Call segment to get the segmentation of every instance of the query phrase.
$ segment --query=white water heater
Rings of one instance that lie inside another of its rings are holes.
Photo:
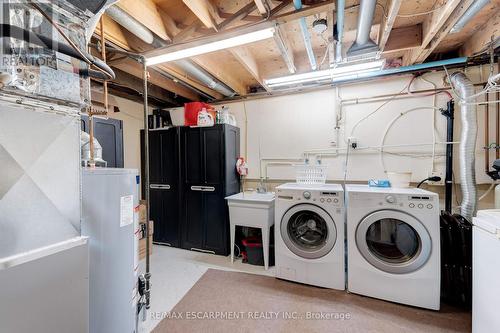
[[[82,185],[82,206],[83,210],[82,227],[82,235],[89,237],[90,287],[89,313],[90,319],[90,333],[131,333],[136,332],[138,249],[138,217],[136,208],[139,200],[138,195],[139,177],[136,169],[87,168],[83,170]]]

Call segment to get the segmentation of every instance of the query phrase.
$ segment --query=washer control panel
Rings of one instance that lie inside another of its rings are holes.
[[[286,200],[291,200],[299,203],[302,202],[308,202],[316,204],[331,205],[337,207],[343,206],[343,192],[331,191],[315,191],[311,190],[295,191],[292,192],[288,191],[285,193],[281,190],[277,190],[277,199]]]
[[[424,209],[434,209],[433,198],[429,196],[409,196],[408,199],[409,202],[408,205],[409,208]]]

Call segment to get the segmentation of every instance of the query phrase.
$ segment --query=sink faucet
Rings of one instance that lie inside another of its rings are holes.
[[[257,193],[266,193],[267,191],[266,186],[262,177],[260,180],[259,186],[258,184],[257,189]]]

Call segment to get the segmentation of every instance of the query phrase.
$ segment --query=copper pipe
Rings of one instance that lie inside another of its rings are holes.
[[[488,173],[489,169],[489,151],[490,147],[489,138],[489,103],[486,103],[485,114],[485,120],[484,127],[485,125],[484,135],[484,139],[485,159],[485,172]],[[490,101],[489,100],[489,95],[487,92],[485,95],[486,102]]]

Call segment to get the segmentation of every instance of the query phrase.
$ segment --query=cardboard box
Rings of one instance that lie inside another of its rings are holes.
[[[145,200],[141,200],[139,204],[139,223],[146,223],[146,202]]]
[[[145,233],[140,232],[139,247],[139,260],[141,260],[145,259],[146,255],[146,240]],[[153,221],[150,221],[149,225],[150,243],[150,255],[152,254],[153,248],[153,241],[154,225]],[[140,226],[139,230],[145,230],[145,223],[140,223],[139,228]]]

